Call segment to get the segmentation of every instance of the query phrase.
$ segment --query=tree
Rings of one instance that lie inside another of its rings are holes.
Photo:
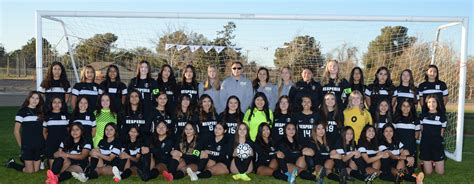
[[[0,65],[3,66],[1,67],[6,66],[6,52],[5,48],[1,42],[0,44]]]
[[[292,67],[293,76],[299,76],[300,71],[303,66],[310,66],[314,69],[319,69],[324,63],[324,58],[321,53],[321,47],[320,42],[313,37],[308,35],[294,37],[292,41],[284,43],[282,47],[276,49],[274,56],[275,56],[274,63],[277,68],[288,65]],[[316,74],[321,72],[318,72],[315,70]]]
[[[347,43],[343,43],[338,47],[334,49],[329,53],[325,56],[327,60],[331,60],[333,59],[338,61],[339,63],[340,76],[345,77],[343,78],[348,78],[353,67],[358,66],[358,61],[359,63],[358,57],[357,59],[358,48]]]
[[[377,36],[374,40],[370,42],[368,47],[368,51],[364,54],[363,59],[366,71],[371,71],[375,69],[372,69],[380,66],[378,65],[383,65],[390,68],[393,66],[395,59],[403,53],[404,49],[411,47],[416,40],[416,38],[414,37],[407,36],[408,28],[401,26],[387,26],[381,29],[381,34]]]
[[[107,33],[103,34],[96,34],[92,37],[84,40],[79,43],[75,48],[77,57],[79,61],[83,65],[94,62],[102,62],[113,61],[113,57],[111,57],[111,50],[114,46],[113,42],[117,41],[118,37],[112,33]]]

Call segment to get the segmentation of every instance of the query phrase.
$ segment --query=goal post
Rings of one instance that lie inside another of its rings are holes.
[[[377,16],[321,15],[291,14],[249,14],[227,13],[197,13],[175,12],[130,12],[108,11],[51,11],[37,10],[36,15],[36,86],[39,89],[45,68],[45,63],[63,59],[56,56],[50,56],[44,49],[43,38],[47,38],[54,48],[59,48],[68,53],[68,61],[71,69],[71,74],[76,77],[70,79],[73,84],[79,80],[78,75],[83,59],[78,59],[76,55],[77,46],[92,35],[107,32],[107,28],[112,27],[126,33],[127,40],[122,40],[121,44],[134,47],[143,46],[138,44],[144,42],[142,36],[148,34],[156,34],[158,27],[150,26],[150,32],[146,33],[139,32],[129,27],[123,28],[127,23],[132,24],[138,29],[143,25],[155,23],[151,20],[191,20],[185,23],[191,24],[195,21],[218,20],[240,21],[249,27],[268,22],[277,21],[282,23],[289,22],[301,23],[304,29],[304,23],[325,22],[345,24],[346,22],[365,23],[377,30],[381,28],[378,23],[385,23],[390,26],[396,23],[411,23],[415,24],[432,23],[448,24],[449,28],[453,26],[460,26],[460,32],[450,36],[455,41],[454,45],[460,51],[455,53],[455,57],[449,58],[451,63],[456,63],[458,74],[449,74],[449,83],[454,86],[450,90],[450,101],[458,107],[450,115],[452,121],[450,131],[455,135],[450,135],[448,144],[450,148],[446,150],[446,155],[456,161],[462,161],[462,155],[464,114],[466,82],[468,23],[468,17],[433,17],[411,16]],[[192,50],[177,57],[181,59],[187,57],[195,58],[192,46],[203,48],[209,44],[190,43],[165,43],[171,47],[165,48],[163,53],[156,53],[154,48],[147,47],[157,56],[165,58],[166,61],[173,62],[172,54],[181,54],[178,44],[183,44],[183,48]],[[270,48],[262,43],[266,39],[271,40],[270,36],[257,43],[249,44],[248,48],[242,48],[243,53],[234,46],[225,48],[234,48],[235,52],[239,52],[237,59],[249,60],[249,53],[258,55]],[[436,51],[440,46],[437,41],[428,42],[431,53],[428,58],[422,57],[429,62],[435,59]],[[215,56],[206,56],[205,60],[230,60],[229,56],[221,56],[218,46],[213,46],[216,52]],[[425,62],[418,64],[416,59],[410,59],[410,68],[418,70],[420,66],[424,66]],[[49,40],[53,34],[49,32],[54,22],[57,24],[56,40]],[[104,53],[98,52],[99,61],[116,61],[106,57]],[[438,37],[443,31],[437,32],[436,25],[428,34]],[[281,48],[291,47],[282,42],[279,46],[272,45],[276,52]],[[308,60],[320,61],[321,57],[304,56]],[[206,23],[201,25],[207,28],[202,30],[208,31],[215,28]],[[299,34],[297,28],[288,31],[289,35]],[[374,77],[371,70],[366,76],[370,79]],[[264,29],[256,29],[247,31],[258,33]],[[394,72],[391,78],[398,78],[399,73]],[[344,44],[347,40],[333,39]],[[307,49],[293,46],[292,50]],[[323,37],[325,32],[321,30],[321,35],[310,35]],[[99,22],[95,24],[89,24],[88,20]],[[248,72],[250,76],[255,76],[253,72]],[[382,66],[385,62],[375,63]],[[120,21],[109,21],[112,20],[123,20],[124,24]],[[436,60],[436,64],[444,62]],[[46,20],[53,23],[45,24]],[[257,44],[260,49],[256,52]],[[328,28],[328,32],[335,31]],[[257,65],[261,64],[255,59]],[[246,38],[246,42],[252,38]],[[121,50],[116,48],[117,53]],[[377,56],[383,58],[388,56]],[[119,57],[117,54],[112,57]],[[76,19],[86,19],[81,21]],[[432,27],[427,25],[427,29]],[[363,29],[359,34],[363,34]],[[455,96],[451,100],[451,95]],[[345,30],[336,30],[341,32]]]

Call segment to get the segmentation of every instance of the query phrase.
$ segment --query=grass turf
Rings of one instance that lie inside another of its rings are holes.
[[[464,142],[463,161],[461,162],[456,162],[449,159],[446,162],[446,174],[442,176],[434,174],[430,176],[426,176],[425,183],[473,183],[474,173],[470,170],[474,164],[474,136],[465,136]],[[2,147],[0,153],[0,161],[4,162],[11,157],[18,159],[19,152],[19,148],[16,143],[13,133],[14,117],[18,107],[0,107],[0,138]],[[18,172],[12,169],[7,169],[4,167],[0,167],[0,183],[45,183],[46,175],[44,170],[34,174],[26,174]],[[223,176],[216,176],[209,179],[203,179],[194,183],[205,183],[209,184],[216,183],[220,184],[225,183],[236,183],[231,177],[231,175],[227,175]],[[251,183],[286,183],[270,177],[257,176],[253,174],[249,174],[252,179]],[[465,129],[466,133],[474,133],[474,112],[471,111],[465,115]],[[97,179],[86,182],[88,183],[114,183],[112,177],[113,176],[102,176]],[[142,183],[140,179],[136,176],[133,176],[121,182],[124,183]],[[184,179],[174,181],[173,183],[190,183],[189,177],[182,178]],[[164,179],[160,177],[149,182],[153,183],[165,183]],[[298,178],[296,183],[315,183],[308,181],[302,180]],[[64,183],[80,183],[74,179],[70,179]],[[336,182],[325,179],[324,183],[336,183]],[[375,183],[388,183],[380,180],[376,180]],[[353,183],[362,183],[364,182],[357,181]]]

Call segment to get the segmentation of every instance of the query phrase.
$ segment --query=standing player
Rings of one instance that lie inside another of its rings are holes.
[[[288,123],[292,122],[291,109],[291,104],[289,100],[289,96],[284,95],[279,98],[279,99],[275,108],[274,117],[274,121],[272,125],[272,131],[271,129],[272,135],[272,139],[274,142],[278,142],[283,138],[284,132],[284,126]]]
[[[313,80],[313,73],[312,69],[307,66],[305,66],[302,71],[301,76],[302,76],[302,80],[298,81],[295,85],[296,86],[292,87],[289,94],[290,100],[292,103],[292,107],[297,107],[301,107],[301,103],[303,95],[304,96],[310,96],[312,102],[313,102],[312,106],[312,110],[316,112],[319,107],[320,104],[321,84]],[[294,108],[292,112],[300,112],[302,108]]]
[[[289,67],[290,66],[282,66],[284,67],[280,67],[280,74],[281,80],[278,80],[278,85],[277,83],[278,89],[278,97],[284,96],[288,96],[290,91],[293,86],[294,88],[294,84],[292,80],[291,71]]]
[[[132,78],[129,83],[128,86],[127,90],[130,91],[134,89],[138,90],[141,94],[141,98],[143,101],[143,112],[145,117],[149,117],[151,115],[151,111],[155,105],[155,100],[154,95],[157,95],[159,91],[156,81],[151,77],[151,67],[148,61],[142,60],[144,61],[139,62],[137,66],[137,73],[136,77]]]
[[[218,73],[219,73],[216,66],[209,65],[207,69],[207,78],[201,83],[199,83],[198,89],[199,89],[198,93],[201,97],[204,93],[210,96],[214,102],[216,110],[218,113],[222,112],[224,108],[223,103],[219,102],[221,101],[220,96],[221,82]]]
[[[269,102],[269,106],[273,111],[278,97],[277,87],[269,82],[270,78],[270,74],[268,69],[264,67],[262,67],[258,69],[257,76],[252,82],[253,89],[255,93],[257,92],[261,92],[265,94]]]
[[[446,112],[446,108],[445,107],[448,101],[448,90],[445,82],[441,81],[439,78],[439,71],[437,66],[435,65],[429,65],[428,68],[425,73],[425,81],[418,86],[418,90],[420,97],[420,104],[422,108],[422,112],[424,113],[428,112],[429,109],[427,105],[427,100],[426,100],[429,95],[435,95],[436,98],[438,98],[440,108],[442,112]]]
[[[173,70],[171,66],[167,64],[164,64],[161,68],[159,75],[158,73],[157,82],[159,91],[164,91],[167,95],[168,99],[168,103],[166,105],[166,109],[173,110],[176,108],[176,103],[177,105],[179,95],[178,92],[178,88]]]
[[[337,103],[339,107],[344,108],[345,108],[345,101],[347,100],[347,96],[350,94],[351,90],[350,86],[347,80],[340,76],[339,75],[340,72],[338,62],[337,60],[331,60],[326,63],[326,65],[322,78],[321,82],[322,88],[322,96],[326,95],[327,93],[331,93],[335,94],[336,100]]]
[[[196,80],[196,71],[193,65],[188,65],[183,69],[182,74],[182,80],[178,85],[178,91],[180,95],[184,95],[185,94],[190,96],[192,106],[196,106],[198,102],[199,97],[198,88],[198,83]]]
[[[121,111],[126,98],[127,92],[127,86],[121,80],[119,70],[117,66],[115,65],[109,65],[108,70],[107,68],[105,79],[99,86],[99,94],[108,93],[113,100],[114,102],[113,106],[114,105],[117,109],[119,111]]]
[[[365,95],[367,96],[366,101],[366,102],[369,107],[369,111],[373,117],[374,115],[375,117],[375,112],[379,104],[382,100],[387,100],[389,103],[392,99],[392,96],[394,91],[394,87],[391,79],[390,72],[387,67],[382,66],[377,69],[373,83],[368,86],[365,90]]]
[[[69,81],[68,80],[66,72],[64,66],[59,62],[52,62],[50,66],[48,67],[48,71],[45,78],[41,83],[39,91],[44,94],[45,98],[45,103],[43,107],[43,112],[49,111],[51,107],[49,106],[52,98],[57,97],[61,99],[64,104],[62,105],[63,111],[67,111],[67,103],[69,100],[70,94],[72,89]]]
[[[89,99],[87,101],[94,105],[89,109],[92,113],[95,109],[95,105],[97,104],[97,99],[99,95],[99,87],[97,83],[95,83],[95,69],[90,65],[85,65],[81,73],[80,82],[75,84],[73,88],[72,89],[72,95],[71,102],[72,107],[73,111],[76,107],[76,102],[77,98],[83,96]]]
[[[228,128],[228,132],[226,133],[230,136],[228,137],[233,139],[233,138],[237,130],[237,126],[238,124],[243,122],[243,117],[244,115],[240,108],[240,101],[237,96],[230,96],[227,101],[227,104],[224,110],[219,116],[218,121],[227,124]]]

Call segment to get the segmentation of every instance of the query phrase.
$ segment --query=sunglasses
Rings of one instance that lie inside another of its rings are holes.
[[[243,68],[239,67],[235,67],[231,69],[235,70],[241,70]]]

